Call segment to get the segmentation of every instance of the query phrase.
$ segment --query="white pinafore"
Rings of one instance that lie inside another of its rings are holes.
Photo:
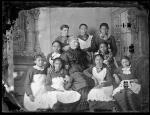
[[[52,91],[51,93],[53,94],[54,92],[54,96],[56,93],[57,101],[67,104],[65,103],[73,103],[79,101],[81,96],[78,92],[71,90],[65,90],[64,87],[64,78],[62,77],[54,77],[56,78],[52,78],[52,83],[51,87],[56,88],[54,89],[63,90],[61,91]]]
[[[91,90],[88,95],[88,99],[86,100],[90,101],[88,100],[95,101],[93,100],[98,101],[113,101],[112,93],[113,91],[113,86],[112,85],[110,86],[98,88],[95,88],[91,89]],[[96,67],[93,67],[92,73],[94,77],[98,80],[99,84],[103,82],[105,82],[104,79],[106,76],[107,69],[106,68],[102,68],[104,69],[98,73],[96,69]]]
[[[24,106],[27,110],[31,111],[35,111],[40,108],[41,109],[45,109],[52,108],[55,103],[57,102],[56,96],[57,95],[53,93],[52,95],[50,92],[46,91],[45,86],[45,81],[46,75],[42,74],[35,74],[33,77],[33,82],[31,84],[31,88],[33,95],[35,98],[34,102],[32,102],[25,92],[24,99]],[[35,65],[34,67],[37,69]]]
[[[93,36],[91,35],[89,35],[88,39],[85,41],[79,38],[78,38],[80,46],[81,49],[85,49],[91,47],[91,41]]]

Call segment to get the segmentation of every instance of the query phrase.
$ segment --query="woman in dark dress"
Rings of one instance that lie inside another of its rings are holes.
[[[68,68],[71,79],[71,83],[70,88],[74,90],[74,91],[78,91],[81,95],[81,99],[79,104],[76,109],[76,111],[83,111],[87,109],[88,109],[87,96],[88,93],[91,88],[92,86],[93,88],[93,80],[87,77],[82,73],[84,69],[86,69],[88,66],[88,61],[86,57],[87,57],[86,54],[87,56],[86,52],[82,51],[78,46],[79,46],[79,43],[77,37],[73,36],[72,35],[69,39],[69,43],[70,49],[62,54],[61,57],[63,61],[64,59],[64,62],[67,70]]]

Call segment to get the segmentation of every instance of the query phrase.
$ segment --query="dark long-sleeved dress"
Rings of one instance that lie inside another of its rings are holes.
[[[76,49],[71,49],[70,47],[70,49],[62,54],[61,57],[64,62],[65,65],[69,66],[69,74],[76,72],[81,72],[88,67],[88,63],[89,63],[87,59],[87,55],[86,52],[85,52],[78,48]]]
[[[135,77],[133,68],[132,67],[125,69],[121,68],[123,67],[118,67],[120,68],[116,69],[115,74],[117,74],[120,80],[120,84],[118,84],[118,86],[115,90],[114,88],[113,95],[114,97],[120,106],[123,112],[124,111],[128,111],[130,110],[134,111],[138,111],[140,110],[139,106],[140,108],[140,102],[139,95],[141,87],[139,82],[136,77]],[[126,86],[128,87],[125,87]]]
[[[79,104],[76,109],[77,111],[81,111],[87,109],[88,109],[87,96],[88,93],[92,86],[91,85],[92,80],[88,79],[83,73],[80,73],[84,71],[83,70],[87,68],[88,62],[86,57],[86,53],[83,51],[79,49],[76,49],[74,50],[70,48],[70,49],[63,54],[62,53],[61,57],[64,61],[65,65],[68,65],[69,67],[69,73],[72,79],[71,85],[70,88],[74,90],[79,92],[81,95],[81,99]]]
[[[106,40],[102,39],[100,36],[100,32],[99,31],[97,32],[96,33],[94,36],[93,42],[91,48],[93,49],[90,49],[94,52],[98,51],[99,47],[99,45],[100,43],[105,41],[106,42],[110,45],[110,48],[114,57],[115,57],[117,53],[117,49],[116,42],[114,36],[110,35],[108,39]]]

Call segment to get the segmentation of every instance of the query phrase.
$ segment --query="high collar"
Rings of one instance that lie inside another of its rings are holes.
[[[33,68],[38,70],[43,71],[44,69],[44,67],[40,67],[36,65],[34,66],[33,67]]]
[[[97,32],[99,37],[104,40],[104,39],[100,37],[102,33],[99,31]],[[108,35],[106,35],[108,39],[106,40],[110,39],[110,35],[111,36],[109,32]]]

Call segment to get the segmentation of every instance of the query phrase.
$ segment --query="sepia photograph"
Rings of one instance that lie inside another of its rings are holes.
[[[2,97],[2,113],[20,113],[31,112],[56,113],[60,112],[73,113],[83,112],[84,113],[130,113],[149,112],[149,32],[149,13],[150,1],[146,0],[130,2],[132,1],[89,1],[85,2],[61,1],[58,2],[54,1],[2,1],[2,78]]]

